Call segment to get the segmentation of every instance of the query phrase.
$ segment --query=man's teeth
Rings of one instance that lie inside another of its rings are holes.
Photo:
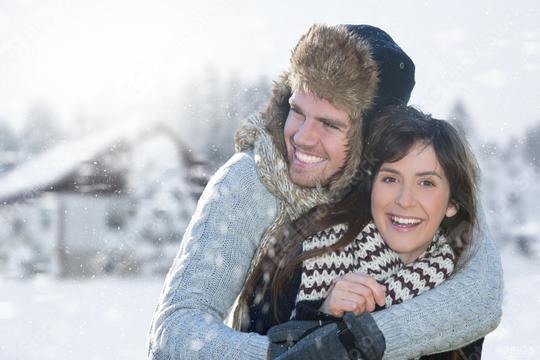
[[[393,222],[400,224],[407,225],[413,224],[412,225],[418,224],[422,221],[418,219],[404,218],[399,217],[395,216],[392,216],[391,218]]]
[[[316,163],[324,161],[326,159],[318,157],[310,155],[304,154],[298,151],[296,151],[296,157],[301,161],[305,163]]]

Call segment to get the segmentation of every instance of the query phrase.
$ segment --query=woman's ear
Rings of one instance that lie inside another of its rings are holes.
[[[445,212],[446,217],[452,217],[456,215],[459,209],[459,205],[454,202],[455,201],[450,201],[447,208],[446,213]]]

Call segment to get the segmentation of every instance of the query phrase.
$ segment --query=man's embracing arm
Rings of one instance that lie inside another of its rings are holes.
[[[384,336],[386,344],[384,359],[413,358],[428,354],[442,352],[462,347],[486,335],[498,326],[502,313],[502,295],[503,291],[502,270],[499,255],[489,234],[481,213],[480,230],[475,232],[469,251],[468,261],[449,279],[437,287],[399,305],[394,305],[387,309],[372,313],[373,318]]]
[[[240,290],[262,233],[275,214],[276,201],[259,181],[253,158],[243,153],[238,153],[216,173],[206,188],[183,238],[181,246],[173,265],[167,276],[158,305],[155,310],[149,335],[148,359],[157,360],[188,359],[264,359],[268,346],[267,338],[258,334],[237,332],[223,323]]]

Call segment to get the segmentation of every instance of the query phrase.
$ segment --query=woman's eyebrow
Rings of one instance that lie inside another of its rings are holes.
[[[442,176],[437,173],[438,172],[432,171],[423,171],[425,172],[420,172],[415,174],[415,176],[419,177],[423,176],[427,176],[431,175],[436,176],[442,179]],[[382,167],[380,170],[381,171],[392,173],[397,175],[401,175],[401,173],[397,170],[390,168],[386,167]]]
[[[386,167],[382,167],[379,171],[383,171],[399,175],[401,174],[400,172],[394,169]]]
[[[426,172],[421,172],[416,174],[416,176],[420,177],[422,176],[426,176],[433,175],[438,177],[442,179],[442,176],[437,173],[438,172],[432,171],[424,171]]]

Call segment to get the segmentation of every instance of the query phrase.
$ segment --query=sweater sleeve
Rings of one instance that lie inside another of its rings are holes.
[[[178,253],[165,281],[152,321],[149,337],[148,358],[154,360],[177,359],[265,359],[268,347],[267,337],[252,333],[240,333],[225,325],[224,321],[239,293],[251,261],[263,232],[275,215],[276,201],[259,181],[253,158],[244,152],[234,155],[211,179],[199,201],[197,208],[185,233]]]
[[[415,298],[372,314],[386,341],[384,359],[413,358],[432,353],[442,352],[462,347],[484,336],[496,328],[500,321],[502,313],[502,270],[499,255],[488,233],[482,216],[479,230],[475,232],[466,261],[454,275],[437,287]]]

